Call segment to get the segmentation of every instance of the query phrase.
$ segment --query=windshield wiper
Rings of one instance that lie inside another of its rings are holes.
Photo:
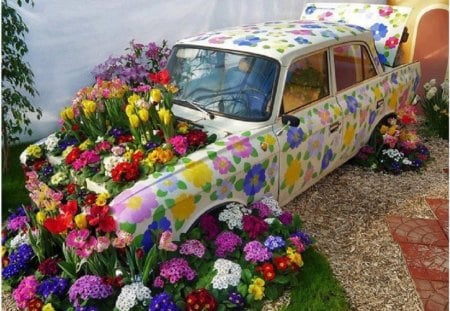
[[[193,101],[192,102],[190,101],[179,99],[175,99],[175,101],[191,107],[207,115],[210,120],[213,120],[215,117],[216,116],[212,113],[204,109],[199,105]]]

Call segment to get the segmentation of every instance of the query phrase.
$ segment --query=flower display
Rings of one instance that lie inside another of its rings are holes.
[[[448,139],[449,127],[448,128],[449,120],[449,83],[447,78],[440,84],[434,79],[433,79],[424,84],[425,97],[422,102],[422,106],[425,117],[425,127],[430,134],[437,135],[442,138]]]

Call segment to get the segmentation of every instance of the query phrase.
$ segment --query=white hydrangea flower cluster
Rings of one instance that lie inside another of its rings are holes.
[[[399,162],[403,160],[404,158],[404,153],[401,152],[397,149],[386,149],[382,151],[383,156],[384,155],[386,155],[390,158],[397,162]]]
[[[282,211],[277,200],[276,200],[272,197],[265,197],[260,201],[269,207],[271,211],[273,216],[278,217],[282,214]]]
[[[118,297],[116,303],[116,308],[120,311],[128,311],[138,304],[140,302],[147,306],[151,298],[151,290],[147,287],[141,282],[135,282],[130,284],[123,286],[121,292]]]
[[[55,133],[49,135],[46,139],[44,143],[46,147],[47,151],[52,152],[58,144],[59,140],[58,138],[57,138]]]
[[[237,286],[240,280],[242,269],[240,265],[231,261],[226,259],[220,258],[215,261],[214,265],[214,269],[217,270],[217,273],[212,280],[213,288],[218,289],[225,289],[229,286]]]
[[[233,203],[226,204],[228,205],[220,212],[218,219],[223,222],[227,223],[229,229],[232,230],[235,228],[242,230],[242,219],[244,215],[249,215],[251,212],[251,210],[247,208],[242,204],[233,202]]]
[[[30,244],[30,242],[28,234],[24,232],[21,231],[11,239],[10,244],[10,249],[13,250],[17,249],[19,246],[26,243],[26,244]]]
[[[124,157],[120,156],[108,156],[103,159],[103,163],[105,170],[105,175],[109,177],[113,176],[112,175],[111,172],[117,164],[121,162],[125,162],[126,160]]]

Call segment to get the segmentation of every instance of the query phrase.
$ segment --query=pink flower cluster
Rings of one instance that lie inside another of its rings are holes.
[[[193,255],[199,258],[202,258],[205,252],[205,246],[198,240],[188,240],[182,244],[180,248],[180,254],[187,255]]]
[[[267,247],[266,247],[260,242],[255,240],[247,243],[244,248],[245,258],[245,260],[250,261],[254,263],[267,261],[271,258],[272,254]]]
[[[294,245],[298,253],[300,253],[304,252],[306,248],[302,240],[297,236],[293,236],[289,238],[290,242]]]
[[[91,150],[87,150],[82,153],[81,153],[80,157],[75,160],[72,164],[73,168],[77,171],[78,171],[90,164],[94,164],[99,162],[100,161],[100,157],[95,151]]]
[[[13,292],[13,297],[15,300],[18,308],[23,309],[27,307],[29,301],[33,299],[35,295],[37,289],[39,285],[39,283],[34,275],[30,275],[30,276],[24,278]]]
[[[169,260],[162,263],[160,267],[160,275],[166,279],[173,284],[180,280],[184,277],[189,281],[195,279],[196,273],[189,265],[187,261],[183,258],[173,258]]]
[[[202,231],[206,236],[207,241],[208,240],[212,240],[213,239],[218,235],[221,230],[217,218],[209,214],[203,214],[205,215],[201,216],[199,224]]]
[[[271,210],[267,205],[260,201],[253,203],[250,207],[258,212],[258,216],[263,219],[271,216]]]
[[[95,237],[91,236],[89,230],[85,229],[79,230],[72,230],[67,236],[66,242],[67,246],[75,249],[75,254],[83,258],[88,258],[94,250],[97,244],[97,241]]]
[[[248,235],[251,239],[255,239],[256,238],[260,235],[268,231],[269,227],[269,225],[263,220],[257,217],[250,215],[244,215],[243,218],[243,229]]]
[[[222,231],[217,237],[215,241],[216,248],[215,255],[218,257],[225,257],[230,253],[235,252],[236,248],[242,245],[242,240],[239,236],[234,233],[230,231]]]
[[[174,136],[169,139],[169,143],[173,146],[175,151],[178,155],[182,155],[186,154],[188,146],[188,142],[186,137],[181,135],[177,135],[175,136]]]
[[[7,225],[7,229],[13,231],[18,231],[18,230],[26,228],[26,226],[28,222],[28,218],[25,216],[18,216],[8,221]]]

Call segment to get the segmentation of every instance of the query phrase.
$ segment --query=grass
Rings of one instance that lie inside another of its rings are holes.
[[[298,282],[291,290],[291,304],[283,309],[286,311],[317,311],[324,310],[343,311],[351,309],[347,300],[344,290],[334,276],[325,256],[321,254],[313,248],[309,248],[306,252],[302,254],[304,263]],[[26,204],[29,203],[28,193],[24,187],[24,176],[19,159],[19,155],[29,144],[24,144],[16,145],[11,148],[9,166],[8,172],[2,175],[2,220],[6,219],[10,211],[13,210],[22,203]]]
[[[25,187],[24,174],[19,159],[21,153],[30,143],[23,143],[21,144],[12,146],[10,150],[9,164],[7,172],[2,174],[2,220],[6,219],[10,211],[15,209],[22,204],[28,204],[30,201]]]

